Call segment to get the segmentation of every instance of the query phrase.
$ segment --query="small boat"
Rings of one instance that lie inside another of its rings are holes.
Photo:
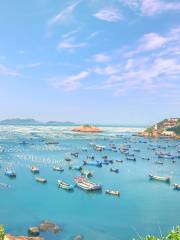
[[[48,145],[56,145],[60,143],[56,141],[55,141],[50,141],[45,143]]]
[[[78,166],[73,165],[75,166],[71,165],[70,164],[69,169],[74,170],[78,170],[79,172],[82,168],[82,166],[80,166],[76,165]]]
[[[16,173],[11,170],[6,170],[5,173],[5,175],[9,177],[14,178],[16,177]]]
[[[89,191],[100,190],[102,189],[102,186],[99,184],[98,184],[88,181],[89,180],[83,177],[75,177],[74,180],[77,186],[82,189],[85,190]]]
[[[123,163],[123,160],[114,160],[119,163]]]
[[[11,188],[11,185],[4,183],[0,183],[0,188]]]
[[[65,161],[69,161],[68,162],[72,161],[71,158],[67,157],[65,157]]]
[[[81,173],[81,175],[83,175],[87,178],[93,176],[93,173],[91,171],[87,170],[86,170],[82,168],[80,171]]]
[[[132,161],[136,161],[136,158],[132,157],[127,157],[126,160]]]
[[[102,164],[108,165],[109,164],[113,164],[113,160],[105,159],[102,161]]]
[[[47,183],[47,179],[39,177],[37,177],[34,179],[38,182],[43,183]]]
[[[163,165],[164,163],[161,161],[155,161],[156,165],[157,164]]]
[[[140,152],[140,149],[136,149],[135,147],[134,151],[136,152]]]
[[[120,192],[119,191],[115,191],[107,189],[105,192],[107,194],[111,195],[120,196]]]
[[[168,177],[163,177],[157,176],[150,174],[149,175],[149,176],[151,180],[155,180],[159,181],[168,182],[169,184],[170,180],[170,177],[166,176]]]
[[[93,166],[102,167],[102,162],[100,161],[88,161],[84,160],[83,162],[85,166],[86,165]]]
[[[149,162],[150,158],[146,157],[142,157],[143,160],[148,160]]]
[[[112,172],[119,173],[119,169],[116,169],[110,168],[111,173]]]
[[[94,157],[93,155],[89,155],[88,154],[87,159],[92,159],[93,161]]]
[[[57,171],[62,172],[65,170],[61,167],[55,166],[53,167],[53,171]]]
[[[108,156],[106,155],[101,157],[103,158],[101,159],[107,160],[108,158]]]
[[[73,186],[69,184],[64,182],[65,181],[58,180],[58,187],[66,190],[73,190]]]
[[[174,184],[174,189],[176,190],[180,190],[180,184]]]
[[[73,152],[72,151],[71,156],[78,158],[79,153],[77,152]]]
[[[31,172],[35,174],[37,174],[41,171],[35,166],[32,166],[31,168]]]

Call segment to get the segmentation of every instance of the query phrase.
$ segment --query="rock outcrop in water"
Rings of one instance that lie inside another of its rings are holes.
[[[59,225],[58,227],[58,225],[46,220],[44,221],[39,225],[34,227],[30,227],[28,230],[28,234],[31,236],[37,236],[41,233],[39,232],[45,232],[50,231],[56,234],[56,233],[60,232],[61,229]]]
[[[88,125],[83,125],[76,127],[72,129],[72,131],[77,132],[87,132],[91,133],[96,132],[102,132],[102,130],[94,126]]]

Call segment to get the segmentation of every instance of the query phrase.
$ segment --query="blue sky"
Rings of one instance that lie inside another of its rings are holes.
[[[0,119],[17,117],[28,118],[34,118],[45,121],[50,120],[99,123],[132,124],[148,124],[169,117],[180,116],[180,0],[170,0],[71,0],[33,0],[29,1],[19,0],[13,1],[12,0],[1,1],[0,17]]]

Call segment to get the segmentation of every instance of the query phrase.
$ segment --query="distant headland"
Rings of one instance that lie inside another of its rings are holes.
[[[34,119],[27,119],[16,118],[12,119],[7,119],[0,121],[0,125],[27,125],[31,126],[31,125],[35,126],[35,125],[39,126],[37,125],[53,126],[76,126],[79,124],[75,124],[77,123],[67,121],[67,122],[51,121],[45,122],[45,123],[38,121]]]
[[[164,120],[155,124],[151,127],[148,128],[144,131],[139,133],[140,136],[147,137],[171,137],[180,138],[180,118],[167,118],[169,119],[164,119]]]

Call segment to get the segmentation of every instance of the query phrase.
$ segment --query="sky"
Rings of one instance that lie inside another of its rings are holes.
[[[6,0],[1,2],[0,13],[0,119],[13,118],[33,118],[43,121],[53,120],[62,121],[70,121],[82,123],[125,124],[150,124],[168,117],[180,117],[180,0],[174,0],[36,0],[27,1],[21,0]]]

